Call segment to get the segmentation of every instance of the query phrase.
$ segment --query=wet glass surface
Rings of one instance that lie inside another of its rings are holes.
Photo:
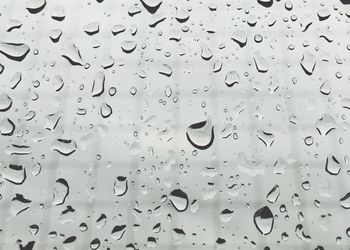
[[[83,250],[90,249],[179,249],[350,249],[350,2],[346,0],[316,1],[308,0],[196,1],[134,0],[27,0],[1,0],[0,8],[0,249],[38,250],[47,249]]]

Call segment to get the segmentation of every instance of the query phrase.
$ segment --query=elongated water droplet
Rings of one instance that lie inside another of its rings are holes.
[[[125,225],[116,225],[112,230],[111,235],[112,239],[117,240],[121,240],[123,237],[126,231],[127,226]]]
[[[115,181],[113,186],[114,194],[118,196],[122,196],[125,195],[128,189],[128,181],[126,177],[122,176],[118,176]]]
[[[13,101],[12,100],[7,94],[3,93],[1,94],[0,95],[0,112],[4,112],[10,109],[12,105]]]
[[[256,211],[254,215],[254,223],[259,232],[264,235],[271,233],[274,223],[274,217],[269,207],[265,206]]]
[[[64,203],[66,199],[69,194],[69,187],[68,183],[65,179],[61,178],[57,180],[56,181],[54,187],[53,193],[52,204],[56,206],[64,204]]]
[[[280,189],[278,185],[275,185],[269,192],[266,197],[267,200],[271,203],[272,203],[276,202],[278,198],[280,195]]]
[[[346,209],[350,209],[350,192],[349,192],[343,196],[340,200],[339,202],[342,207]]]
[[[13,133],[15,129],[15,124],[9,119],[8,119],[5,118],[0,121],[0,134],[4,136],[9,136],[13,135]]]
[[[71,139],[57,139],[52,145],[51,149],[57,152],[62,155],[67,156],[68,156],[75,152],[77,148],[77,145],[75,141]]]
[[[225,84],[229,87],[231,87],[235,85],[235,84],[239,84],[240,83],[240,79],[239,74],[235,71],[231,71],[227,73],[225,77]]]
[[[43,10],[45,8],[46,4],[46,0],[28,0],[26,4],[26,9],[32,14],[36,14]]]
[[[316,64],[316,56],[311,53],[307,51],[305,51],[301,60],[300,64],[302,68],[307,75],[312,75],[314,71]]]
[[[21,61],[26,57],[30,50],[29,46],[23,43],[8,43],[0,41],[0,53],[4,55],[8,58],[15,61]]]

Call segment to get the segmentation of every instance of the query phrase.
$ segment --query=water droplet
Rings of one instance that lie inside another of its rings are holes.
[[[113,186],[114,194],[118,196],[122,196],[125,195],[128,189],[128,181],[126,177],[122,176],[118,176],[115,181]]]
[[[75,141],[71,139],[57,139],[52,145],[51,149],[57,152],[62,155],[67,156],[68,156],[75,152],[77,148],[77,145]]]
[[[127,53],[131,53],[136,49],[137,45],[138,44],[134,41],[125,40],[121,42],[121,47],[123,51],[123,52]]]
[[[338,175],[341,169],[341,164],[335,156],[331,155],[329,155],[326,160],[325,168],[326,172],[330,174],[331,175]]]
[[[300,64],[302,68],[307,75],[311,75],[315,72],[314,71],[316,64],[316,56],[311,53],[307,51],[305,51],[301,60]]]
[[[30,50],[29,46],[23,43],[9,43],[0,41],[0,53],[4,55],[8,58],[15,61],[21,61],[26,57]]]
[[[186,133],[187,139],[193,147],[202,150],[208,149],[213,143],[214,139],[214,127],[210,119],[204,121],[192,124],[187,128]]]
[[[33,14],[37,14],[38,13],[44,9],[46,5],[46,0],[28,0],[26,4],[26,8],[29,12],[29,13]]]
[[[240,79],[239,74],[235,71],[231,71],[227,73],[225,77],[225,84],[229,87],[231,87],[235,85],[236,84],[240,84]]]
[[[254,213],[254,223],[259,232],[264,235],[268,235],[272,231],[274,223],[274,217],[269,207],[266,206],[261,208]]]
[[[125,225],[116,225],[112,230],[111,235],[112,239],[117,240],[121,240],[123,237],[126,231],[126,227],[128,226]]]
[[[280,195],[280,189],[279,185],[275,185],[269,192],[266,197],[267,200],[271,203],[272,203],[276,202],[278,198]]]
[[[61,178],[57,180],[56,181],[54,187],[53,193],[52,204],[56,206],[64,204],[64,203],[66,199],[69,194],[69,187],[68,183],[65,179]]]
[[[188,202],[188,197],[186,193],[180,189],[175,189],[170,193],[169,198],[170,201],[173,206],[178,212],[182,212],[186,210],[188,206],[189,200]]]
[[[342,207],[346,209],[350,209],[350,192],[346,194],[340,199],[340,201],[339,202]]]

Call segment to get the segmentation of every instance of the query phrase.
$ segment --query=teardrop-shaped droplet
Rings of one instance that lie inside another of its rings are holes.
[[[101,243],[99,239],[97,238],[93,239],[90,243],[90,248],[93,250],[97,250],[100,246]]]
[[[254,223],[259,232],[264,235],[271,233],[274,223],[274,217],[270,209],[266,205],[255,212],[254,217]]]
[[[108,118],[112,113],[112,107],[108,104],[105,102],[104,101],[101,105],[100,112],[102,117],[104,118]]]
[[[266,197],[267,200],[271,203],[272,203],[276,202],[278,198],[280,195],[280,190],[279,185],[275,185],[269,192]]]
[[[219,60],[215,61],[215,62],[213,66],[213,72],[216,73],[220,71],[221,71],[223,64],[224,63],[220,60]]]
[[[189,202],[188,197],[186,193],[180,189],[176,189],[172,191],[169,196],[169,199],[171,203],[177,211],[182,212],[186,210]]]
[[[30,230],[30,231],[33,236],[37,234],[39,230],[39,226],[37,224],[33,224],[29,226]]]
[[[210,60],[212,58],[213,54],[211,50],[205,45],[202,45],[201,48],[201,55],[202,59],[206,60]]]
[[[112,239],[117,240],[121,240],[124,235],[126,231],[126,225],[116,225],[112,230],[111,235]]]

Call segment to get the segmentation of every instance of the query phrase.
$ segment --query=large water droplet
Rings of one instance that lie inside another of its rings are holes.
[[[158,10],[162,3],[162,0],[141,0],[141,2],[144,7],[148,12],[152,14],[156,13],[157,9]]]
[[[121,42],[121,47],[123,51],[123,52],[127,53],[131,53],[132,52],[136,49],[137,45],[137,43],[135,41],[125,40]]]
[[[341,169],[341,164],[335,156],[331,155],[329,155],[326,160],[325,169],[330,175],[338,175]]]
[[[125,195],[128,189],[128,181],[126,177],[122,176],[118,176],[115,181],[114,184],[113,188],[114,194],[118,196],[122,196]]]
[[[186,131],[187,140],[189,141],[191,145],[198,149],[203,150],[208,149],[212,144],[214,140],[214,127],[210,119],[201,122],[195,123],[189,126]]]
[[[335,121],[333,117],[328,114],[324,114],[315,124],[316,128],[318,131],[320,135],[324,135],[324,136],[329,134],[332,130],[336,129],[337,126]]]
[[[108,118],[112,113],[112,107],[108,104],[105,102],[104,101],[101,105],[100,112],[101,112],[101,116],[104,118]]]
[[[57,139],[52,145],[51,149],[61,154],[61,155],[68,156],[75,152],[77,148],[77,145],[75,141],[71,139]]]
[[[264,235],[271,233],[274,223],[274,217],[269,207],[265,206],[256,211],[254,215],[254,223],[259,232]]]
[[[346,209],[350,209],[350,192],[349,192],[343,196],[340,200],[339,203],[342,207]]]
[[[9,136],[13,135],[13,133],[15,129],[15,125],[10,119],[6,118],[5,118],[0,121],[0,134],[5,136]]]
[[[16,184],[14,185],[19,185],[23,184],[26,179],[26,168],[21,165],[19,165],[9,164],[8,168],[2,174],[5,179],[11,183]]]
[[[180,189],[175,189],[170,193],[169,198],[171,203],[177,211],[182,212],[186,210],[188,206],[189,200],[188,202],[188,197],[186,193]]]
[[[52,204],[56,206],[64,204],[64,203],[66,199],[69,194],[69,187],[68,183],[65,179],[61,178],[57,180],[56,181],[54,187],[53,193]]]
[[[32,14],[36,14],[43,10],[45,8],[46,4],[46,0],[28,0],[26,4],[26,9]]]
[[[116,225],[112,230],[111,235],[112,239],[117,240],[121,240],[124,235],[126,231],[126,225]]]
[[[300,64],[302,68],[307,75],[312,75],[314,71],[316,64],[316,56],[311,53],[307,51],[305,51],[301,60]]]
[[[280,189],[279,185],[275,185],[269,192],[266,197],[267,200],[271,203],[272,203],[276,202],[278,198],[280,195]]]
[[[3,93],[1,94],[0,95],[0,112],[4,112],[10,109],[12,105],[13,101],[12,100],[7,94]]]
[[[8,58],[15,61],[22,61],[26,56],[29,52],[30,50],[29,46],[23,43],[8,43],[0,41],[0,53],[4,55]]]
[[[231,87],[235,85],[235,84],[239,84],[240,83],[240,79],[239,74],[235,71],[231,71],[227,73],[225,77],[225,84],[229,87]]]
[[[237,30],[233,32],[231,38],[234,41],[242,48],[247,44],[247,36],[245,32],[240,30]]]
[[[74,45],[67,46],[64,50],[62,54],[62,57],[68,60],[70,64],[74,66],[78,65],[79,66],[83,66],[84,63],[81,56],[79,49],[73,44]]]

